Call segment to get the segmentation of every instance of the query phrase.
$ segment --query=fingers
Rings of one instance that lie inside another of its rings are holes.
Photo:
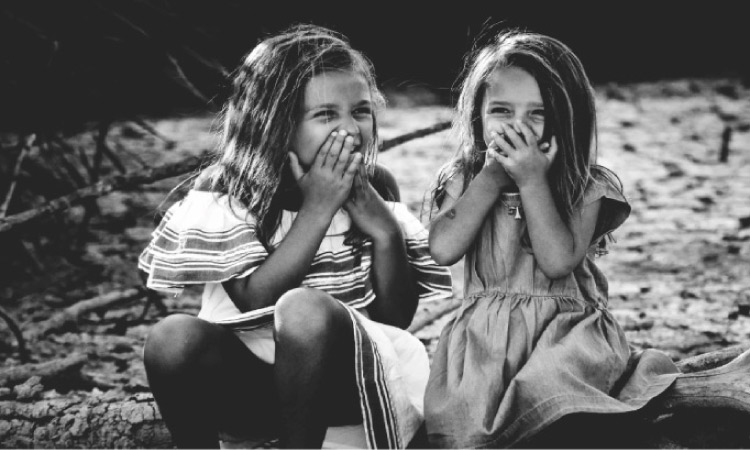
[[[507,154],[516,149],[505,139],[506,134],[501,134],[498,132],[493,130],[491,133],[492,141],[491,140],[492,148],[492,149],[499,153]],[[488,151],[490,150],[490,146],[488,146]]]
[[[340,136],[339,130],[335,130],[331,133],[330,133],[319,149],[314,162],[318,167],[323,167],[327,165],[327,164],[331,164],[330,159],[330,153]],[[335,163],[335,160],[332,162]]]
[[[514,128],[521,133],[525,142],[529,145],[531,145],[538,142],[538,138],[536,134],[532,128],[528,126],[525,122],[520,121],[515,124]]]
[[[512,147],[513,150],[520,149],[521,147],[526,145],[523,135],[517,125],[512,126],[505,123],[501,123],[504,132],[506,137],[510,140],[511,145],[508,147]]]
[[[303,177],[305,173],[301,166],[299,162],[298,156],[293,152],[289,152],[289,160],[290,168],[296,181]]]
[[[341,150],[339,154],[336,162],[332,169],[335,171],[344,174],[349,163],[354,149],[355,142],[355,138],[351,135],[346,135],[343,140]]]
[[[360,164],[362,160],[362,153],[356,153],[352,155],[344,173],[343,178],[346,180],[352,180],[353,182],[355,176],[358,172],[360,168]]]

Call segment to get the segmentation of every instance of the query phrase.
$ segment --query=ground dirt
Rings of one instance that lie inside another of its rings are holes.
[[[599,115],[599,162],[619,173],[633,208],[631,216],[615,234],[617,242],[599,262],[610,282],[610,307],[634,347],[662,349],[676,360],[750,340],[750,91],[735,79],[683,80],[597,87]],[[79,301],[141,284],[136,269],[137,256],[149,241],[157,210],[171,203],[165,196],[184,176],[101,197],[98,202],[101,213],[84,226],[78,226],[83,208],[75,207],[61,223],[66,227],[80,227],[74,235],[69,231],[54,233],[57,222],[42,229],[43,237],[27,237],[37,261],[18,261],[5,271],[14,275],[0,286],[1,305],[27,334],[56,312]],[[140,300],[85,316],[67,328],[27,343],[32,362],[42,362],[75,354],[88,355],[82,370],[88,381],[48,386],[23,396],[16,388],[0,387],[0,400],[23,402],[98,390],[124,396],[149,392],[140,353],[149,327],[164,316],[164,312]],[[171,144],[130,124],[116,128],[109,138],[131,156],[127,159],[130,169],[173,162],[213,146],[213,116],[189,114],[148,120]],[[436,171],[455,152],[455,142],[446,131],[403,144],[381,154],[378,161],[392,171],[400,185],[403,202],[426,223],[422,205]],[[381,135],[386,139],[451,118],[449,107],[414,104],[404,92],[391,94],[391,106],[380,116]],[[20,364],[15,337],[0,320],[0,370],[5,371]],[[200,300],[199,291],[189,290],[179,297],[162,297],[168,312],[197,313]],[[451,318],[450,312],[415,332],[432,353],[443,325]],[[727,163],[718,161],[725,129],[731,130]],[[463,265],[453,265],[456,298],[461,295]],[[421,305],[416,320],[426,317],[442,305]]]

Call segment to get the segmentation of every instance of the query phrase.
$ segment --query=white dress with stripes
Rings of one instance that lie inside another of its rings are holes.
[[[405,448],[423,420],[423,397],[429,372],[429,362],[424,346],[416,337],[403,330],[369,320],[365,308],[375,297],[370,275],[372,264],[372,243],[367,239],[362,244],[349,245],[343,241],[352,222],[343,208],[334,217],[301,285],[325,291],[346,305],[352,319],[356,344],[356,366],[366,443],[369,448]],[[201,308],[198,317],[231,328],[253,353],[266,362],[273,363],[275,350],[272,332],[273,307],[241,313],[220,284],[234,277],[247,277],[264,262],[268,253],[256,236],[256,223],[246,209],[226,196],[192,189],[185,198],[171,207],[152,235],[152,240],[139,259],[139,268],[148,273],[147,287],[177,294],[188,285],[204,285]],[[421,302],[451,298],[452,289],[449,269],[436,264],[429,255],[426,230],[401,202],[386,202],[400,226],[406,243],[408,261],[414,270]],[[269,245],[277,246],[287,233],[297,212],[283,211],[280,225]]]

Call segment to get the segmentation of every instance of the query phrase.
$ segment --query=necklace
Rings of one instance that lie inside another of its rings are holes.
[[[521,213],[521,200],[520,193],[516,192],[503,192],[501,195],[501,199],[502,203],[506,205],[508,215],[513,215],[515,220],[519,220],[522,218]]]

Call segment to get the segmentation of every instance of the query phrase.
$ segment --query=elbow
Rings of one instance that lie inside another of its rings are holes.
[[[452,251],[451,247],[445,244],[445,242],[435,238],[434,239],[432,234],[429,239],[429,251],[432,258],[435,263],[441,266],[449,266],[455,264],[460,259],[462,255],[458,254],[454,251]]]
[[[551,264],[542,264],[540,263],[539,267],[543,274],[548,278],[552,280],[560,279],[565,277],[572,273],[575,268],[575,265],[564,263],[558,263]]]
[[[440,246],[430,244],[430,252],[431,256],[435,263],[441,266],[449,266],[454,264],[460,259],[460,255],[456,256],[457,255],[451,253],[448,248],[443,248]]]

